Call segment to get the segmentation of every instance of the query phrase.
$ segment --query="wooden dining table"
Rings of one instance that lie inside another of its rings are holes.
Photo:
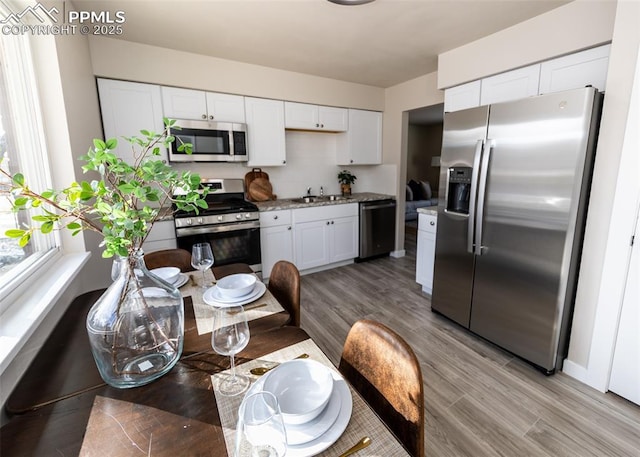
[[[183,292],[185,307],[185,331],[183,355],[170,372],[148,385],[127,389],[118,389],[105,384],[99,375],[92,357],[84,324],[87,312],[102,291],[96,291],[79,296],[71,305],[7,401],[5,407],[10,419],[0,430],[0,455],[5,456],[173,456],[229,456],[237,407],[241,397],[225,399],[213,391],[212,376],[222,376],[230,366],[229,358],[217,354],[211,349],[210,332],[203,332],[197,316],[204,305],[196,289],[187,287]],[[251,336],[248,346],[236,356],[237,370],[257,364],[283,361],[301,348],[326,364],[331,364],[302,328],[285,325],[290,315],[283,310],[252,318],[249,322]],[[383,424],[352,388],[353,411],[346,430],[325,455],[337,455],[349,447],[353,438],[364,431],[371,431],[373,444],[358,455],[404,456],[408,455]],[[256,300],[276,300],[267,292]]]

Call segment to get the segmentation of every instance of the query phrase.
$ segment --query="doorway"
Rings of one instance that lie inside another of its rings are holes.
[[[417,209],[421,207],[437,206],[440,175],[440,157],[442,142],[444,104],[438,104],[408,111],[406,172],[405,181],[406,186],[405,203],[405,252],[410,253],[415,253],[418,219]]]

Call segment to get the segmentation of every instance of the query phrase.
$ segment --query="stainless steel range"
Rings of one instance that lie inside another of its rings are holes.
[[[177,211],[174,216],[178,247],[190,251],[195,243],[210,242],[215,258],[215,265],[219,266],[234,263],[245,263],[251,266],[254,271],[261,271],[261,255],[259,213],[256,205],[244,199],[244,181],[240,179],[205,179],[202,184],[209,188],[209,194],[205,197],[209,207],[198,214],[191,212]]]

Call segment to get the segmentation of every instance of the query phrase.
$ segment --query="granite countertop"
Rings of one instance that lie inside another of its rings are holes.
[[[364,202],[385,199],[395,199],[395,196],[368,192],[364,192],[360,193],[354,193],[348,198],[332,201],[328,199],[321,199],[317,201],[306,203],[298,202],[299,198],[280,199],[271,201],[261,202],[255,202],[260,212],[269,211],[322,206]]]
[[[431,206],[429,207],[423,207],[417,208],[417,212],[434,216],[437,216],[438,214],[437,210],[437,206]]]

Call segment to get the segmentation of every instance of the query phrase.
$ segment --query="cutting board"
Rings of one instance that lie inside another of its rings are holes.
[[[256,178],[251,182],[249,190],[249,194],[250,198],[254,201],[260,202],[267,201],[274,199],[272,190],[272,186],[268,179],[262,178]]]
[[[251,172],[248,172],[245,176],[245,187],[247,194],[247,198],[251,201],[266,201],[275,199],[275,196],[272,191],[272,186],[269,181],[269,177],[267,173],[262,171],[260,168],[253,168]]]

